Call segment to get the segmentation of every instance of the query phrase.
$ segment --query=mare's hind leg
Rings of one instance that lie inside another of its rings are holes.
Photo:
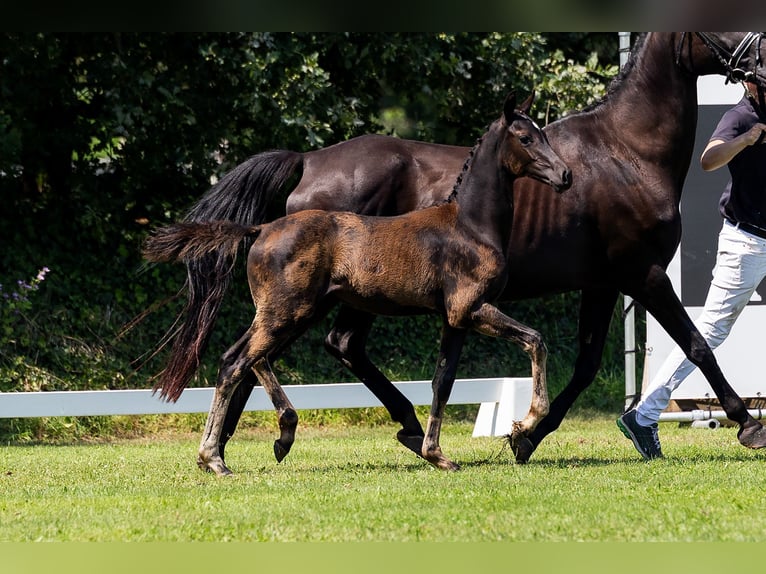
[[[432,403],[422,448],[422,456],[433,465],[444,470],[458,470],[460,466],[443,455],[440,445],[440,434],[444,410],[448,401],[454,382],[458,363],[467,332],[466,330],[452,327],[445,322],[442,332],[440,351],[435,372],[432,383],[433,395]]]
[[[533,386],[532,400],[527,416],[521,421],[514,421],[510,441],[512,447],[515,453],[519,444],[527,435],[533,431],[539,422],[548,412],[549,406],[546,377],[546,371],[547,349],[539,332],[518,322],[504,314],[498,309],[492,305],[485,303],[476,311],[472,314],[473,328],[483,334],[506,339],[518,344],[531,359]]]
[[[368,335],[375,317],[369,314],[342,305],[336,318],[332,329],[325,341],[325,348],[355,375],[384,405],[393,420],[400,423],[402,427],[397,434],[397,439],[405,446],[420,456],[423,448],[424,431],[415,413],[414,406],[370,360],[365,350]]]
[[[572,376],[568,384],[552,401],[549,412],[529,435],[519,440],[514,451],[517,462],[523,463],[527,462],[541,441],[549,434],[558,429],[562,421],[577,398],[594,380],[600,366],[613,311],[619,292],[611,290],[584,291],[581,296],[578,329],[579,351]]]

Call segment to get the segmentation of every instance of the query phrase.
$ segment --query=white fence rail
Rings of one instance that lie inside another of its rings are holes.
[[[65,391],[39,392],[14,392],[0,393],[0,418],[17,418],[75,416],[132,415],[208,412],[212,398],[213,388],[187,388],[176,403],[164,402],[147,390]],[[531,400],[531,378],[513,378],[457,379],[448,404],[481,404],[474,428],[473,436],[498,436],[510,432],[512,420],[521,420],[527,413]],[[288,385],[283,387],[296,409],[354,408],[377,407],[382,405],[362,383],[336,383],[338,384]],[[393,383],[414,405],[430,405],[432,398],[431,381],[408,381]],[[245,407],[247,411],[273,410],[273,406],[262,387],[255,387]]]

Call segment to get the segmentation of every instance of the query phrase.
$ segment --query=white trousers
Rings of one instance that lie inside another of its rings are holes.
[[[695,325],[712,350],[718,347],[728,336],[734,323],[749,301],[754,291],[766,275],[766,240],[743,231],[725,220],[719,235],[717,257],[712,279],[702,313],[695,321]],[[677,345],[666,359],[644,392],[637,406],[637,423],[647,426],[658,421],[661,413],[668,405],[672,393],[696,367]]]

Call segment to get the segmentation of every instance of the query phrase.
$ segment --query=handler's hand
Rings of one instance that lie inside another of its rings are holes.
[[[745,140],[748,145],[754,145],[761,144],[766,142],[766,124],[761,123],[757,123],[749,130],[745,134]]]

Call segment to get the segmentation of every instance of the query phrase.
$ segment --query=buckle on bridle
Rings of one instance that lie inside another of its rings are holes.
[[[748,32],[734,51],[725,66],[727,70],[726,79],[726,83],[733,82],[739,83],[744,82],[755,82],[757,78],[755,71],[745,70],[739,67],[740,62],[743,57],[749,50],[754,41],[756,43],[755,70],[762,66],[760,51],[760,46],[764,33],[762,32]]]
[[[733,83],[752,82],[755,80],[756,76],[754,72],[741,69],[742,68],[731,68],[727,73],[725,83],[728,84],[729,82]]]

